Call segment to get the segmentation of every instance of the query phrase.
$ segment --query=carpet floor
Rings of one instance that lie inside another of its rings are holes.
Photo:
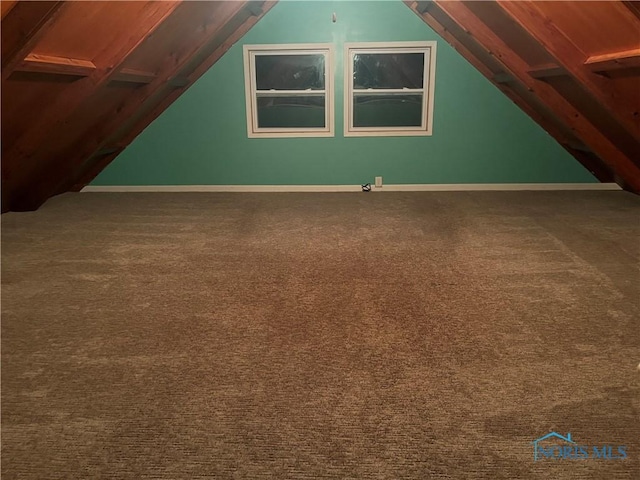
[[[101,193],[67,194],[52,199],[37,212],[2,215],[2,479],[152,478],[315,479],[467,479],[640,479],[640,197],[623,192],[388,192],[384,193],[271,194]],[[571,440],[554,437],[531,443],[552,431]]]

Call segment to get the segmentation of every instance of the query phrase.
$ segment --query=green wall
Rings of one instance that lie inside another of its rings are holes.
[[[322,2],[280,1],[256,26],[132,143],[119,157],[96,178],[92,185],[215,185],[358,184],[373,181],[375,176],[383,176],[385,184],[446,183],[595,182],[594,177],[556,143],[553,139],[478,72],[400,1],[370,2]],[[433,135],[429,137],[343,137],[343,43],[351,41],[412,41],[437,40],[435,99]],[[291,138],[279,139],[247,138],[242,45],[266,43],[309,43],[332,42],[336,47],[336,136],[332,138]],[[331,21],[332,11],[337,13],[337,24]]]

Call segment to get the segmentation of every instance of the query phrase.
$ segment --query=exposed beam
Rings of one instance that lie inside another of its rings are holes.
[[[122,151],[123,147],[117,146],[113,146],[111,147],[104,147],[95,153],[95,157],[102,157],[116,153]]]
[[[29,54],[16,68],[16,71],[37,72],[42,73],[66,75],[79,76],[89,76],[96,68],[95,64],[91,61],[53,56],[33,54]]]
[[[250,14],[255,17],[260,17],[262,16],[264,12],[263,7],[263,2],[261,1],[252,1],[247,3],[247,9]]]
[[[633,108],[617,91],[615,86],[605,78],[595,74],[584,65],[585,54],[575,46],[555,24],[552,19],[548,18],[533,1],[513,1],[497,0],[503,10],[550,54],[554,57],[557,64],[565,69],[577,82],[581,84],[587,93],[592,96],[619,125],[640,141],[640,118],[634,114]]]
[[[75,88],[67,90],[57,97],[54,103],[41,113],[30,127],[18,138],[10,149],[2,154],[9,159],[19,158],[29,151],[31,146],[42,140],[42,131],[47,130],[57,133],[57,128],[51,128],[60,126],[76,108],[92,95],[104,84],[110,81],[115,74],[120,70],[120,66],[137,47],[173,12],[180,2],[149,2],[149,13],[145,18],[146,24],[139,25],[138,34],[130,34],[120,39],[111,39],[115,47],[100,59],[99,67],[86,80]]]
[[[16,4],[18,0],[3,0],[0,4],[0,18],[3,19]]]
[[[439,11],[434,6],[433,1],[418,1],[404,0],[404,3],[416,13],[420,18],[443,38],[459,53],[487,78],[492,78],[493,74],[492,70],[478,57],[477,52],[472,51],[467,44],[461,43],[455,33],[449,29],[452,27],[460,28],[455,24],[449,27],[443,24],[441,18],[435,18]]]
[[[277,2],[272,0],[267,2],[249,2],[246,11],[251,15],[245,16],[245,12],[241,11],[226,23],[209,44],[204,47],[181,72],[182,73],[173,79],[173,87],[183,88],[194,83],[199,78],[213,65],[263,17]],[[179,90],[171,93],[162,100],[159,104],[155,104],[150,114],[141,116],[140,120],[134,128],[130,129],[127,135],[123,137],[125,140],[124,144],[128,144],[150,123],[157,117],[185,91]],[[145,107],[140,111],[145,112]],[[260,5],[257,9],[255,5]]]
[[[192,84],[206,72],[231,46],[237,42],[277,3],[275,0],[265,2],[250,2],[248,7],[237,11],[232,16],[228,16],[223,28],[205,42],[198,52],[194,53],[191,59],[183,65],[178,74],[170,80],[169,84],[173,87],[168,94],[149,97],[143,105],[134,113],[128,117],[128,121],[124,123],[110,135],[106,142],[117,143],[121,145],[128,145],[154,120],[185,91],[187,86]],[[75,189],[80,189],[94,179],[117,155],[112,156],[84,164],[69,177]],[[250,7],[254,3],[260,4],[260,10]],[[256,16],[257,11],[261,12]]]
[[[505,84],[513,82],[515,80],[512,75],[511,75],[507,73],[501,72],[496,74],[490,79],[494,82],[498,84]]]
[[[582,143],[580,142],[572,142],[567,145],[567,146],[577,151],[590,153],[591,149]]]
[[[404,0],[406,4],[426,23],[432,28],[521,109],[543,128],[562,146],[601,182],[613,182],[613,176],[609,167],[593,154],[588,156],[570,147],[581,143],[576,140],[569,127],[563,124],[545,107],[541,106],[535,96],[515,78],[512,74],[502,71],[494,74],[496,61],[491,57],[489,52],[479,45],[476,39],[454,22],[432,2],[418,2]],[[487,67],[491,62],[492,68]],[[502,68],[498,63],[498,70]]]
[[[530,91],[527,86],[514,79],[507,87],[512,93],[509,97],[518,96],[521,102],[515,101],[531,118],[549,133],[552,137],[601,182],[611,182],[615,181],[611,167],[606,164],[581,141],[577,137],[571,126],[565,123],[538,97],[536,92]]]
[[[157,73],[139,70],[128,68],[123,68],[116,72],[111,79],[113,81],[118,81],[130,83],[143,84],[148,84],[152,82],[157,78]]]
[[[43,173],[34,183],[36,190],[42,193],[36,203],[44,201],[49,196],[74,184],[80,174],[77,169],[83,169],[86,159],[90,157],[107,142],[127,145],[111,133],[117,130],[134,127],[132,119],[140,120],[141,113],[149,114],[151,110],[168,96],[173,99],[167,80],[175,75],[179,78],[188,76],[190,86],[193,80],[192,73],[210,55],[225,44],[225,52],[231,45],[226,43],[242,25],[248,21],[255,22],[259,17],[255,16],[257,2],[185,2],[183,15],[190,11],[195,18],[192,24],[200,26],[191,33],[191,38],[185,41],[185,49],[172,57],[172,62],[166,62],[155,80],[131,95],[128,100],[109,115],[106,115],[101,123],[74,142],[74,148],[69,150],[63,157],[67,159],[63,165],[53,165],[43,169]],[[174,95],[184,90],[174,90]]]
[[[49,197],[42,198],[42,192],[49,189],[46,184],[54,181],[57,175],[63,174],[64,170],[56,160],[63,149],[62,145],[68,145],[68,136],[60,135],[61,131],[73,136],[75,131],[85,128],[84,119],[75,125],[70,121],[76,111],[114,77],[126,60],[173,12],[182,2],[158,2],[150,1],[145,8],[145,15],[137,22],[135,32],[124,32],[117,38],[110,39],[111,48],[104,51],[99,58],[93,59],[97,67],[90,75],[75,83],[74,88],[68,88],[55,98],[54,102],[36,116],[33,123],[3,154],[3,158],[10,159],[10,165],[3,164],[3,180],[11,179],[4,184],[3,198],[14,197],[11,209],[33,210]],[[45,171],[48,176],[51,169],[55,169],[55,175],[48,178],[41,178],[39,173]],[[51,152],[56,152],[56,157],[51,157]]]
[[[625,0],[622,2],[640,21],[640,1],[636,0]]]
[[[64,9],[65,5],[63,1],[49,2],[34,2],[20,1],[10,9],[3,13],[2,25],[1,60],[2,69],[1,76],[2,81],[6,80],[15,70],[18,65],[32,52],[33,48],[55,21],[58,16]]]
[[[615,70],[627,69],[640,67],[640,48],[626,51],[614,52],[589,57],[584,63],[592,72],[605,72]]]
[[[427,13],[432,6],[432,5],[431,1],[416,1],[418,2],[410,1],[405,1],[404,3],[408,5],[409,5],[409,7],[415,10],[418,14],[423,15]]]
[[[477,42],[493,54],[503,65],[503,71],[511,75],[527,88],[530,92],[535,92],[538,99],[550,110],[554,112],[562,123],[571,127],[577,137],[613,169],[618,171],[627,186],[635,191],[640,193],[640,168],[629,158],[594,125],[552,87],[546,83],[535,80],[529,74],[530,66],[520,57],[493,31],[485,24],[462,2],[456,2],[436,0],[437,6],[459,25],[463,26],[467,33],[475,38]]]
[[[600,158],[588,149],[589,148],[579,143],[577,144],[563,144],[562,146],[575,158],[593,175],[601,182],[606,183],[617,183],[615,175],[611,168],[602,162]],[[626,185],[620,185],[622,188],[627,189]],[[576,149],[573,147],[575,146],[580,147]]]
[[[170,68],[164,75],[171,74],[167,82],[157,82],[149,86],[144,93],[136,101],[132,101],[120,112],[103,125],[103,132],[107,134],[85,139],[82,144],[91,145],[93,150],[98,149],[105,143],[116,143],[126,146],[148,125],[192,84],[191,74],[194,68],[206,58],[208,50],[223,42],[239,26],[250,18],[256,18],[245,2],[235,2],[218,5],[223,8],[210,17],[215,24],[200,34],[194,48],[182,58],[179,64]],[[80,156],[71,167],[71,173],[65,178],[61,178],[60,190],[89,182],[118,155],[114,154],[94,161],[80,162]],[[84,155],[95,156],[88,149]],[[160,110],[156,114],[153,110]],[[194,10],[194,15],[199,13]]]
[[[181,89],[187,87],[190,83],[190,82],[189,78],[183,75],[178,75],[170,79],[168,83],[170,87],[178,89]]]
[[[550,64],[546,65],[542,65],[528,70],[529,75],[536,79],[543,79],[552,77],[561,76],[567,75],[567,71],[563,68],[555,64]]]

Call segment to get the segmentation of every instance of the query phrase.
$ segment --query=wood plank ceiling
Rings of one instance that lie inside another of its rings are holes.
[[[28,2],[2,1],[2,211],[34,210],[54,194],[80,188],[89,182],[149,124],[191,85],[258,21],[276,3],[271,1],[235,1],[231,2],[193,1],[93,1],[89,2],[53,1]]]
[[[451,1],[435,0],[431,1],[404,1],[407,5],[503,92],[527,113],[602,182],[615,181],[628,190],[640,194],[640,3],[616,1]]]
[[[2,211],[34,210],[53,195],[85,186],[237,41],[274,5],[276,1],[132,1],[126,2],[2,1]],[[640,192],[640,8],[639,2],[495,1],[411,1],[404,2],[418,15],[537,122],[601,181],[616,181],[629,191]]]

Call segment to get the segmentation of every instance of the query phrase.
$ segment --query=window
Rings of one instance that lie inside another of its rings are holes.
[[[345,45],[345,136],[394,136],[431,135],[432,131],[436,42],[399,42],[395,43],[362,43]]]
[[[334,135],[333,94],[332,46],[325,44],[313,44],[309,45],[244,45],[245,83],[248,137],[317,137]]]

